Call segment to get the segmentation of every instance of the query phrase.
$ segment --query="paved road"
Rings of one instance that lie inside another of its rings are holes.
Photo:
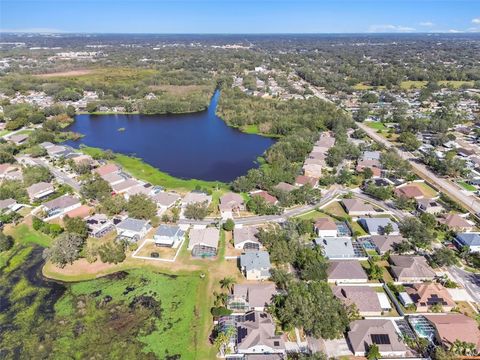
[[[451,275],[455,278],[456,282],[460,283],[466,290],[473,299],[478,303],[480,303],[480,274],[475,274],[461,269],[455,266],[453,266],[448,269]]]
[[[447,179],[441,178],[428,169],[425,165],[419,163],[415,160],[419,160],[414,155],[409,152],[403,151],[397,148],[389,141],[378,134],[377,134],[375,130],[361,123],[356,123],[369,137],[378,142],[383,144],[387,148],[395,147],[397,150],[401,158],[409,161],[416,173],[421,177],[434,185],[440,190],[459,202],[466,208],[473,212],[475,214],[480,212],[480,201],[473,196],[468,196],[462,192],[460,188]]]
[[[49,169],[53,175],[54,175],[58,182],[66,184],[70,186],[75,190],[79,192],[81,188],[80,184],[75,180],[69,177],[58,169],[47,162],[41,159],[37,158],[32,158],[38,165],[43,166],[49,168]]]

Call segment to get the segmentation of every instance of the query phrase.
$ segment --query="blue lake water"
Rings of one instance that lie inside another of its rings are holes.
[[[223,120],[216,116],[215,111],[220,93],[216,91],[207,110],[199,113],[172,115],[76,115],[76,121],[67,129],[86,135],[78,141],[68,141],[67,144],[76,147],[83,144],[104,149],[110,149],[115,152],[138,157],[147,163],[173,176],[186,179],[216,180],[228,182],[245,173],[251,168],[258,166],[255,161],[268,148],[274,143],[273,139],[256,135],[242,133],[236,129],[227,126]],[[118,131],[119,128],[125,128],[125,131]]]

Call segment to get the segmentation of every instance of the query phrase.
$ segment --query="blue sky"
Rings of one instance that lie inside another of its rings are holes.
[[[100,0],[0,0],[0,31],[44,32],[173,33],[357,33],[380,32],[480,32],[480,0],[279,0]]]

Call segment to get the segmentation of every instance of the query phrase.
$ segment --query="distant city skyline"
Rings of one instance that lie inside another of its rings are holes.
[[[0,0],[0,31],[4,32],[81,33],[241,33],[423,33],[438,32],[447,33],[480,32],[480,1],[474,0],[293,0],[234,0],[230,1],[210,0],[137,0]]]

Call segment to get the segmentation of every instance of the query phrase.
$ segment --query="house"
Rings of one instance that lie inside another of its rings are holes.
[[[462,248],[466,246],[469,248],[469,252],[473,253],[477,253],[480,252],[480,233],[476,232],[475,233],[471,232],[472,233],[457,233],[455,237],[454,241],[458,248]]]
[[[426,281],[431,281],[435,278],[435,273],[427,263],[426,259],[421,256],[414,256],[394,255],[389,256],[390,270],[395,281],[410,283]]]
[[[101,176],[102,179],[109,183],[110,186],[116,185],[123,182],[127,179],[126,176],[121,174],[117,172],[112,172]]]
[[[33,184],[27,188],[27,192],[29,196],[30,200],[32,202],[36,200],[41,199],[55,192],[53,185],[51,183],[43,182],[38,182],[40,183]]]
[[[235,318],[230,316],[222,317],[219,321],[219,327],[225,329],[231,326],[236,327],[236,335],[230,345],[231,355],[238,354],[250,354],[254,355],[269,354],[267,355],[277,354],[284,356],[286,353],[285,343],[282,336],[276,334],[276,324],[272,317],[268,313],[259,311],[249,311],[244,316]]]
[[[211,257],[216,256],[218,248],[219,236],[219,230],[215,228],[196,229],[190,230],[189,237],[189,241],[188,250],[192,251],[192,256],[197,257]]]
[[[233,237],[234,243],[234,247],[237,249],[247,251],[258,251],[261,245],[256,236],[258,229],[251,226],[246,227],[236,228],[235,227]]]
[[[267,280],[270,276],[271,265],[268,251],[251,251],[245,253],[240,256],[240,266],[241,270],[244,274],[247,280]]]
[[[7,198],[9,199],[0,200],[0,214],[3,213],[11,211],[15,211],[15,209],[17,206],[17,201],[11,198]]]
[[[378,347],[381,357],[405,357],[407,353],[407,348],[401,341],[401,334],[397,333],[396,329],[391,320],[375,319],[354,320],[350,325],[350,330],[348,333],[347,338],[349,345],[355,356],[365,356],[368,352],[369,348],[375,343]]]
[[[152,200],[157,204],[157,206],[162,213],[174,205],[181,198],[180,195],[174,193],[164,192],[160,192],[152,196]]]
[[[439,222],[445,225],[451,230],[458,232],[469,232],[474,230],[475,226],[470,222],[463,217],[459,215],[454,213],[444,215],[441,219],[440,217]]]
[[[271,195],[265,191],[261,190],[260,190],[249,193],[252,197],[257,196],[258,196],[264,199],[266,203],[271,204],[269,205],[274,205],[278,204],[278,199],[274,196]]]
[[[122,194],[126,192],[130,189],[138,185],[139,185],[138,181],[130,178],[126,180],[119,183],[115,184],[111,186],[113,191],[117,194]]]
[[[76,217],[80,217],[78,218],[84,219],[90,216],[94,209],[87,205],[82,205],[78,207],[65,213],[65,216],[67,216],[71,218]]]
[[[392,308],[392,306],[389,300],[387,295],[383,292],[378,292],[377,295],[378,299],[380,303],[380,308],[381,306],[382,311],[389,312]]]
[[[235,312],[246,312],[251,310],[264,311],[267,305],[271,304],[273,296],[277,294],[275,283],[266,282],[261,283],[247,284],[235,284],[232,290],[232,294],[229,296],[227,308]]]
[[[94,163],[94,159],[91,156],[83,154],[79,154],[79,155],[72,157],[73,162],[78,166],[79,165],[85,165],[89,166],[93,164]]]
[[[68,195],[64,195],[62,196],[42,204],[42,209],[47,213],[47,217],[50,218],[60,216],[72,210],[81,206],[80,200],[72,196]]]
[[[365,151],[362,156],[362,160],[366,161],[370,160],[371,161],[380,161],[381,156],[381,152],[379,151]]]
[[[312,164],[304,164],[302,168],[304,176],[316,178],[320,178],[322,175],[322,165]]]
[[[330,259],[350,259],[356,257],[352,242],[351,237],[319,237],[314,240],[316,245],[322,247],[324,256]]]
[[[113,222],[104,214],[95,214],[85,219],[89,231],[89,235],[96,238],[101,238],[115,229]]]
[[[295,186],[296,186],[300,187],[308,184],[309,185],[313,188],[317,186],[318,184],[318,178],[306,176],[304,175],[300,175],[296,177],[295,182]]]
[[[365,283],[368,281],[368,277],[365,271],[360,264],[359,260],[336,260],[332,261],[329,261],[329,266],[327,272],[328,283]]]
[[[424,198],[424,194],[423,193],[417,186],[413,185],[406,185],[399,187],[394,190],[394,194],[398,197],[402,197],[408,199],[414,199],[418,200]]]
[[[156,231],[153,237],[156,246],[163,247],[168,247],[177,248],[184,238],[185,232],[175,225],[160,225]]]
[[[275,190],[286,192],[288,193],[296,189],[296,187],[295,186],[284,182],[281,182],[275,186],[274,187]]]
[[[138,219],[132,218],[127,218],[122,221],[116,225],[117,234],[121,237],[131,242],[135,242],[145,237],[147,233],[151,228],[151,226],[147,220]]]
[[[432,310],[432,306],[441,306],[441,309],[445,312],[451,311],[456,305],[449,293],[441,284],[435,283],[419,283],[406,288],[406,291],[413,303],[415,304],[417,312],[427,312]]]
[[[314,146],[317,150],[322,152],[325,153],[331,148],[335,145],[335,138],[329,135],[331,134],[328,133],[322,133],[319,139],[315,142]]]
[[[358,199],[343,199],[342,202],[343,207],[344,207],[346,212],[351,216],[364,216],[371,215],[376,213],[372,205],[362,200]]]
[[[426,315],[424,316],[435,329],[435,338],[438,343],[441,344],[447,348],[450,348],[456,340],[474,344],[478,353],[480,350],[480,331],[477,322],[473,319],[462,314],[458,314],[452,313],[453,314],[435,315]]]
[[[316,233],[319,237],[336,237],[338,234],[337,224],[330,218],[319,218],[314,224],[314,229]]]
[[[334,295],[343,302],[347,306],[354,304],[359,311],[359,315],[364,316],[378,316],[382,315],[382,310],[380,302],[376,291],[372,287],[366,286],[336,286],[332,289]]]
[[[231,192],[230,192],[223,195],[220,199],[219,208],[223,219],[233,218],[233,212],[237,213],[245,210],[245,206],[243,198],[241,195]]]
[[[108,164],[103,165],[95,169],[94,172],[101,176],[104,176],[108,174],[117,173],[121,171],[121,170],[117,165],[112,163],[108,163]]]
[[[376,251],[381,255],[382,255],[389,251],[394,251],[395,244],[399,244],[407,240],[400,235],[375,235],[371,236],[369,240],[372,245],[374,245]]]
[[[417,200],[417,206],[418,210],[424,213],[428,213],[433,215],[437,215],[445,210],[441,204],[435,200],[431,199],[424,198],[424,199]]]
[[[73,151],[71,148],[61,145],[55,145],[46,149],[49,156],[56,158],[66,157],[66,156],[70,155]]]
[[[24,144],[28,138],[30,136],[27,134],[18,134],[18,133],[8,137],[8,141],[9,141],[13,143],[18,146]]]
[[[186,194],[181,203],[184,208],[188,205],[195,204],[199,204],[204,203],[208,205],[210,204],[212,200],[212,196],[209,195],[203,192],[195,191],[193,191],[187,194]]]
[[[399,230],[398,225],[389,218],[360,218],[358,221],[363,228],[371,235],[381,235],[386,234],[386,230],[387,230],[389,226],[391,231],[387,235],[398,235],[400,234]]]
[[[7,173],[15,169],[17,169],[17,166],[9,163],[3,163],[5,164],[0,164],[0,178],[4,178]]]
[[[149,196],[151,191],[151,189],[143,184],[138,184],[134,186],[129,188],[124,194],[124,195],[127,200],[132,196],[137,195],[144,195]]]

